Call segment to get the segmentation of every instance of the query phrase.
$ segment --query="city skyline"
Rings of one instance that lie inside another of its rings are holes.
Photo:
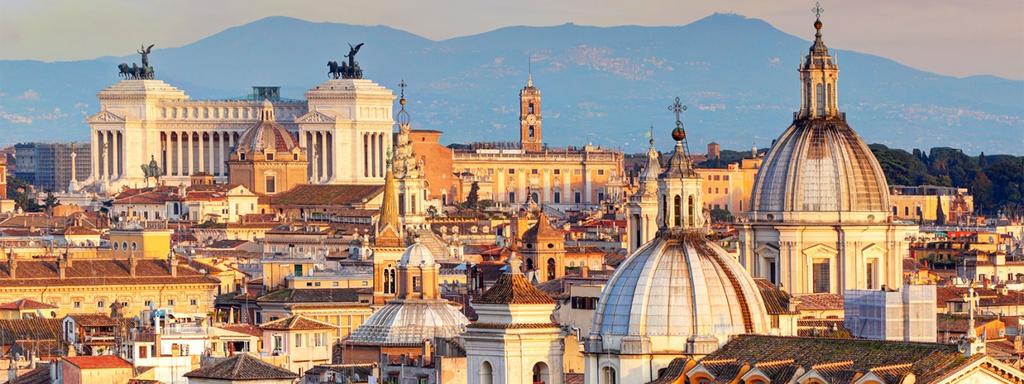
[[[124,48],[138,45],[137,40],[156,41],[164,48],[182,46],[230,28],[271,16],[288,16],[316,22],[332,22],[359,25],[385,25],[438,41],[481,33],[508,26],[548,26],[568,23],[599,26],[671,26],[684,25],[714,13],[733,13],[764,20],[792,35],[803,36],[806,29],[805,15],[810,8],[805,0],[755,4],[738,0],[713,4],[652,1],[624,6],[609,4],[598,6],[577,1],[552,3],[532,1],[501,5],[459,1],[440,3],[398,2],[395,7],[385,8],[372,4],[325,5],[317,2],[278,3],[225,1],[201,6],[183,6],[179,3],[139,3],[109,0],[88,3],[11,1],[6,3],[0,16],[0,38],[7,47],[0,55],[3,60],[71,61],[132,53]],[[940,74],[959,77],[990,75],[1019,80],[1024,78],[1024,24],[1019,22],[1024,12],[1024,3],[1007,0],[980,4],[956,2],[892,2],[876,1],[852,3],[830,2],[822,5],[835,22],[828,31],[835,47],[892,58],[909,66]],[[453,18],[457,23],[438,23],[441,18]],[[191,27],[184,30],[178,28],[183,22]]]

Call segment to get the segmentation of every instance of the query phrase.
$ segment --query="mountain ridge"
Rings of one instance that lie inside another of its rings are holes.
[[[358,58],[367,77],[393,89],[401,78],[408,82],[409,109],[418,128],[443,130],[445,143],[517,138],[516,94],[526,81],[527,59],[531,62],[535,83],[544,93],[545,140],[554,145],[578,145],[588,142],[640,152],[646,145],[645,133],[649,125],[668,132],[673,119],[665,108],[676,95],[692,108],[683,116],[694,145],[714,140],[726,147],[747,148],[752,142],[766,147],[790,122],[792,112],[799,108],[798,60],[806,53],[811,41],[782,31],[763,20],[718,12],[682,26],[586,26],[569,23],[552,26],[508,26],[477,34],[434,40],[384,25],[364,26],[273,16],[229,28],[182,46],[155,50],[150,57],[158,77],[198,98],[242,97],[252,84],[280,84],[285,97],[300,98],[306,90],[326,80],[326,61],[343,59],[348,42],[367,42]],[[958,144],[967,152],[1021,153],[1024,114],[1018,102],[1024,98],[1024,82],[987,75],[956,77],[922,71],[881,56],[836,49],[840,56],[840,107],[866,141],[910,149]],[[7,142],[46,139],[81,139],[89,132],[83,118],[98,111],[95,93],[117,81],[115,63],[137,61],[134,55],[59,62],[0,60],[0,127],[8,130]],[[823,35],[828,44],[828,20]]]

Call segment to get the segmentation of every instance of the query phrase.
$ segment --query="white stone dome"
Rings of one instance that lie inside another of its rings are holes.
[[[410,300],[408,301],[391,301],[376,311],[348,337],[347,342],[355,344],[397,346],[413,346],[422,345],[424,340],[432,340],[436,337],[447,339],[453,339],[459,337],[464,331],[469,321],[458,309],[444,300]]]
[[[416,242],[407,248],[400,258],[399,265],[410,267],[415,267],[420,266],[427,267],[435,265],[435,259],[429,248],[417,239]]]
[[[756,177],[751,198],[752,218],[759,221],[813,222],[863,221],[882,222],[886,220],[889,207],[888,186],[883,172],[873,153],[842,117],[798,119],[774,143]]]
[[[598,340],[597,344],[588,343],[588,352],[598,353],[615,351],[621,353],[683,353],[692,354],[715,349],[726,342],[730,336],[748,333],[766,333],[770,327],[768,314],[756,283],[735,259],[696,230],[671,229],[661,231],[657,238],[638,250],[620,265],[604,289],[594,319],[591,341]]]

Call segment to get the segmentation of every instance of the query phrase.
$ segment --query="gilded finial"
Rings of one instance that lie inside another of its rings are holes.
[[[681,113],[687,110],[687,106],[683,105],[679,97],[676,97],[674,103],[667,108],[675,114],[676,122],[676,126],[674,130],[673,128],[672,135],[673,139],[679,142],[685,139],[685,133],[681,119]]]

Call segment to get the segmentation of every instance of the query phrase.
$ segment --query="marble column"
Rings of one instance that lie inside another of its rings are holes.
[[[183,174],[182,163],[183,156],[182,155],[182,134],[179,132],[175,132],[175,146],[176,150],[173,157],[175,163],[174,176],[180,176]]]
[[[203,132],[198,132],[197,135],[198,139],[197,143],[198,149],[198,169],[197,173],[206,173],[206,167],[205,150],[204,145]]]
[[[91,139],[91,145],[90,149],[91,163],[90,178],[96,181],[99,177],[99,153],[100,149],[99,145],[98,132],[95,131],[90,135]]]
[[[214,137],[214,133],[210,132],[208,135],[208,150],[209,162],[207,167],[208,171],[211,175],[217,175],[216,166],[216,155]]]
[[[218,141],[219,152],[219,156],[220,160],[218,163],[218,173],[221,177],[226,175],[225,166],[226,168],[225,147],[226,144],[225,139],[225,134],[222,132],[218,134],[219,143]]]

